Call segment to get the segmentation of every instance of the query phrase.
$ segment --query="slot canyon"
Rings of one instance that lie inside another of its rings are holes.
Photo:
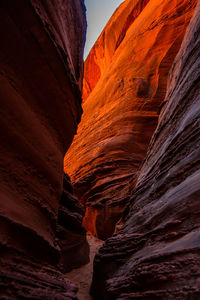
[[[0,89],[1,107],[0,128],[1,132],[0,181],[1,198],[0,215],[0,299],[105,300],[200,300],[200,0],[125,0],[117,8],[102,31],[84,63],[83,58],[87,27],[85,0],[0,0]]]

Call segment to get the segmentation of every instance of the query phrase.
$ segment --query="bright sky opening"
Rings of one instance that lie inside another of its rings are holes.
[[[85,4],[87,9],[87,24],[88,22],[87,33],[86,42],[84,55],[84,59],[86,59],[89,52],[101,33],[107,23],[111,17],[115,10],[124,0],[85,0]]]

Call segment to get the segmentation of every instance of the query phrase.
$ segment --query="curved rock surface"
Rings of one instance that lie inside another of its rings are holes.
[[[1,0],[0,5],[0,33],[1,37],[0,58],[0,83],[1,113],[0,126],[1,144],[0,169],[1,175],[0,186],[1,194],[0,217],[0,231],[1,295],[2,299],[75,299],[76,288],[70,283],[65,281],[64,277],[57,267],[60,253],[56,237],[57,217],[63,182],[63,157],[71,143],[81,116],[81,92],[83,72],[83,63],[82,59],[86,25],[84,1],[78,0],[56,0],[50,1],[28,0]]]
[[[114,55],[124,38],[128,29],[132,24],[138,16],[149,1],[150,0],[126,0],[118,7],[110,19],[108,23],[92,48],[85,62],[84,67],[83,90],[83,102],[87,99],[101,77],[107,69],[111,62]]]
[[[200,1],[197,6],[196,11],[188,29],[181,48],[176,58],[170,73],[167,92],[158,125],[151,142],[147,156],[139,175],[135,190],[121,222],[121,230],[107,241],[101,249],[95,259],[92,292],[99,299],[115,299],[119,300],[140,299],[184,300],[189,299],[200,299],[200,208],[199,204],[200,194],[200,67]]]
[[[90,94],[83,106],[84,113],[76,136],[65,158],[65,171],[70,175],[76,194],[82,203],[86,205],[86,216],[84,220],[84,224],[90,233],[106,240],[114,231],[115,225],[119,219],[124,208],[130,197],[137,175],[138,169],[145,157],[148,145],[157,124],[158,112],[159,107],[165,96],[168,72],[179,49],[187,26],[196,5],[196,1],[178,0],[169,1],[165,0],[152,0],[148,1],[125,1],[114,14],[89,55],[85,65],[85,81],[90,87],[86,94]]]

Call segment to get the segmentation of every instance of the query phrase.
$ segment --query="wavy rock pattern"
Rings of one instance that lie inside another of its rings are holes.
[[[0,283],[2,299],[75,299],[76,288],[70,283],[65,281],[64,277],[57,267],[60,252],[56,238],[57,217],[63,182],[63,157],[71,143],[81,116],[81,91],[83,72],[83,63],[82,59],[86,24],[84,3],[80,0],[73,1],[59,0],[54,1],[1,0],[0,5],[0,33],[1,37],[0,58],[0,88],[1,108],[0,131],[1,129],[0,162],[1,179],[0,184],[1,195],[0,218],[0,249],[1,279]]]
[[[179,0],[167,1],[150,0],[152,1],[125,1],[114,14],[89,55],[85,65],[85,81],[91,87],[86,94],[90,94],[83,106],[84,113],[76,136],[65,158],[65,171],[70,175],[76,194],[82,203],[86,205],[86,216],[84,220],[84,224],[90,233],[104,239],[111,236],[133,189],[138,170],[145,157],[148,145],[157,124],[159,106],[165,97],[168,72],[179,49],[187,26],[196,5],[196,1]],[[98,77],[92,75],[98,73],[95,68],[100,69]]]
[[[95,259],[92,293],[99,299],[115,299],[119,300],[138,299],[187,300],[200,299],[200,208],[199,204],[200,194],[200,67],[200,2],[198,2],[197,8],[186,34],[181,48],[176,58],[170,73],[166,98],[161,113],[158,126],[155,132],[149,148],[148,154],[139,175],[135,190],[121,222],[121,230],[107,241],[101,249]]]

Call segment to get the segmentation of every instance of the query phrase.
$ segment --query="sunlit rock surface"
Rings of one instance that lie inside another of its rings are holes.
[[[149,1],[150,0],[127,0],[120,5],[111,18],[91,50],[85,62],[84,67],[83,90],[83,102],[86,100],[96,85],[98,81],[107,69],[110,64],[115,53],[123,40],[125,36],[127,31]]]
[[[1,112],[0,125],[1,145],[0,168],[1,174],[0,187],[1,193],[0,216],[0,269],[1,275],[0,286],[2,299],[75,299],[76,288],[65,280],[57,266],[59,259],[59,249],[56,234],[58,207],[62,191],[63,177],[63,157],[71,143],[81,116],[81,91],[83,72],[83,64],[82,59],[86,25],[84,4],[82,0],[34,1],[20,0],[1,0],[0,5],[0,34],[1,38],[0,57],[0,84]]]
[[[121,222],[121,230],[107,241],[101,249],[95,260],[92,293],[99,299],[115,299],[120,300],[137,299],[148,300],[152,299],[173,300],[200,299],[200,207],[199,203],[200,195],[200,87],[200,1],[185,37],[184,41],[172,67],[169,78],[167,93],[161,112],[158,126],[155,132],[149,148],[148,154],[139,175],[135,190]]]
[[[130,197],[140,165],[145,157],[148,145],[156,126],[160,106],[165,96],[168,72],[179,49],[187,26],[196,5],[196,1],[179,0],[167,1],[150,0],[152,1],[125,1],[114,14],[91,51],[85,64],[84,97],[89,96],[83,105],[84,113],[76,136],[65,158],[65,170],[70,176],[75,189],[75,193],[86,206],[86,216],[84,220],[84,224],[90,233],[104,239],[110,236],[114,231],[115,225]]]

